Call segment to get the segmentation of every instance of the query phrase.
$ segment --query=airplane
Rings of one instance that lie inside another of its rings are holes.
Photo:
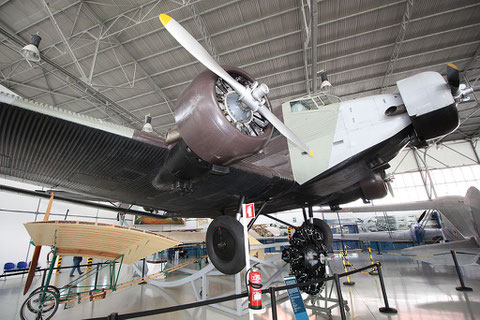
[[[348,234],[334,234],[334,240],[347,240],[364,241],[387,242],[405,242],[417,244],[430,243],[435,243],[444,239],[444,234],[442,229],[436,228],[426,228],[426,226],[430,213],[425,210],[416,222],[411,224],[408,230],[402,230],[370,232],[364,232]]]
[[[454,250],[458,252],[457,258],[459,265],[466,265],[477,263],[480,256],[480,191],[474,187],[470,187],[467,191],[465,196],[446,196],[438,197],[432,200],[420,201],[405,203],[358,207],[345,208],[340,211],[357,213],[364,212],[377,212],[402,211],[430,209],[434,209],[439,211],[444,219],[443,223],[446,227],[442,228],[444,234],[449,242],[423,245],[402,249],[401,254],[409,257],[415,260],[426,262],[435,265],[454,265],[453,259],[450,255],[450,251]],[[450,224],[454,228],[449,228]]]
[[[0,93],[0,174],[79,196],[100,198],[110,201],[137,205],[148,209],[166,211],[161,217],[214,217],[207,231],[206,239],[209,258],[218,270],[226,274],[239,273],[245,265],[242,225],[237,218],[242,202],[254,202],[265,214],[299,208],[308,209],[310,217],[297,230],[283,259],[291,264],[292,272],[304,281],[311,281],[324,276],[325,268],[321,258],[332,247],[332,232],[324,220],[313,218],[312,206],[325,204],[333,208],[360,198],[367,201],[384,197],[387,193],[388,178],[385,173],[389,162],[408,144],[421,147],[430,139],[450,133],[459,126],[457,105],[473,90],[460,87],[459,70],[453,63],[447,66],[447,83],[438,72],[422,72],[397,82],[398,93],[377,95],[335,103],[320,107],[315,105],[315,96],[282,104],[283,123],[274,113],[268,98],[268,86],[257,82],[243,70],[230,66],[221,67],[198,42],[177,22],[166,14],[160,14],[159,19],[169,33],[191,54],[207,68],[194,79],[178,98],[175,108],[176,127],[168,132],[166,138],[41,104],[6,93]],[[286,148],[283,160],[269,150]],[[287,170],[267,164],[285,160]],[[298,103],[304,103],[308,108],[299,108]]]

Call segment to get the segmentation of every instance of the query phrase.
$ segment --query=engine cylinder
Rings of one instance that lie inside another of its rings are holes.
[[[272,126],[259,115],[255,114],[238,99],[238,95],[224,82],[216,75],[207,69],[197,76],[179,97],[175,109],[175,119],[179,132],[186,143],[199,157],[208,162],[220,165],[228,165],[254,154],[261,150],[271,135]],[[242,70],[234,67],[227,66],[223,68],[238,81],[245,85],[254,82],[253,78]],[[268,99],[266,99],[267,106],[271,109]]]

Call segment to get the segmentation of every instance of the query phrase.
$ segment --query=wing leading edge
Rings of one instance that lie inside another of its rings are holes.
[[[210,169],[200,181],[195,181],[193,186],[194,192],[175,189],[170,180],[163,184],[154,183],[164,168],[172,148],[166,145],[162,138],[128,128],[63,110],[4,93],[0,93],[0,173],[11,178],[71,192],[124,203],[136,204],[141,206],[168,211],[181,216],[206,217],[219,215],[228,208],[235,208],[238,203],[238,195],[242,194],[254,201],[265,200],[288,192],[294,184],[292,180],[283,177],[273,170],[246,164],[240,164],[229,167],[225,172],[216,172]]]

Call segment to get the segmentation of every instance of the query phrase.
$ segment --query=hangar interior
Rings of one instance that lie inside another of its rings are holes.
[[[392,192],[382,199],[372,200],[370,205],[375,206],[433,199],[444,196],[465,196],[469,187],[480,188],[480,115],[477,97],[480,86],[480,2],[472,0],[436,1],[258,0],[176,0],[130,1],[2,0],[0,4],[0,85],[23,97],[75,113],[142,131],[146,117],[150,117],[154,135],[165,138],[168,131],[176,127],[174,112],[178,97],[205,68],[171,37],[158,18],[159,12],[170,15],[191,33],[221,65],[237,66],[267,85],[273,113],[282,119],[282,103],[310,95],[344,101],[378,94],[399,92],[395,82],[424,71],[435,71],[445,77],[447,63],[454,63],[460,71],[460,81],[474,90],[469,100],[458,104],[459,126],[452,133],[430,140],[428,146],[421,148],[407,146],[392,160],[386,172],[391,179]],[[388,317],[402,319],[451,319],[456,316],[474,320],[480,312],[480,270],[478,261],[460,268],[467,284],[474,292],[457,292],[458,279],[454,267],[428,264],[397,255],[399,249],[412,246],[412,242],[399,244],[388,239],[381,241],[335,240],[330,266],[335,273],[343,272],[341,252],[347,242],[351,263],[356,267],[370,264],[367,248],[371,248],[375,259],[382,262],[390,304],[398,309],[398,314]],[[130,313],[204,300],[208,285],[208,298],[235,292],[240,284],[239,276],[214,275],[196,279],[189,283],[170,288],[150,284],[133,286],[96,301],[61,305],[55,318],[107,317],[111,312]],[[23,223],[43,220],[49,199],[8,192],[0,191],[0,241],[0,265],[32,260],[34,248]],[[326,220],[337,233],[408,230],[411,224],[421,220],[422,210],[349,212],[347,208],[362,205],[360,200],[342,206],[344,212],[322,212],[329,207],[313,207],[314,216]],[[49,220],[76,220],[120,225],[153,231],[206,231],[211,219],[184,218],[159,225],[139,224],[136,216],[55,200]],[[360,273],[352,276],[356,286],[342,286],[343,298],[348,301],[347,319],[378,319],[385,316],[376,310],[383,302],[378,278]],[[196,260],[182,269],[174,269],[156,283],[180,280],[204,267],[205,248],[167,251],[150,256],[149,260],[168,260],[167,268]],[[286,149],[287,140],[275,130],[269,143],[260,152],[239,161],[246,165],[258,165],[280,170],[290,165]],[[17,319],[26,296],[22,296],[25,274],[3,278],[0,284],[1,319]],[[160,318],[241,319],[248,318],[233,301],[222,306],[197,308],[163,314]],[[255,224],[261,243],[288,241],[284,224],[261,215]],[[0,185],[29,190],[49,190],[56,185],[42,185],[1,174]],[[28,61],[20,53],[34,33],[40,36],[40,61]],[[296,227],[305,222],[302,209],[271,214]],[[142,275],[142,261],[119,270],[118,281],[125,282]],[[294,313],[287,297],[277,304],[280,318],[291,319]],[[54,275],[52,281],[58,288],[69,282],[68,270]],[[48,267],[48,248],[43,248],[38,262],[42,268]],[[255,319],[271,319],[271,307],[266,304],[266,312],[254,315]],[[260,249],[267,257],[280,253],[279,247]],[[327,74],[332,87],[322,88],[321,73]],[[308,310],[309,318],[328,319],[324,314]],[[38,272],[33,281],[33,289],[42,284],[42,274]],[[101,284],[108,284],[107,272],[99,274]],[[434,227],[435,221],[429,216],[423,227]],[[62,265],[72,266],[72,258],[66,255]],[[332,317],[340,319],[339,308],[334,308]],[[389,221],[403,221],[401,226],[390,225]],[[386,228],[378,227],[382,219],[388,223]],[[0,161],[7,162],[7,157],[0,153]],[[94,257],[94,264],[105,261]],[[449,222],[441,220],[440,227]]]

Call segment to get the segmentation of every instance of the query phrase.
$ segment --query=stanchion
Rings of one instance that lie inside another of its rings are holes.
[[[269,291],[271,298],[271,302],[272,318],[273,320],[277,320],[277,308],[276,303],[275,288],[270,286]]]
[[[385,287],[384,280],[382,272],[382,268],[381,264],[378,264],[377,266],[378,274],[380,281],[381,288],[384,301],[385,307],[380,307],[379,310],[380,312],[385,313],[389,313],[394,314],[398,312],[397,309],[393,308],[392,309],[389,305]]]
[[[456,251],[455,250],[451,250],[451,254],[453,258],[456,270],[461,286],[456,288],[457,291],[473,291],[473,289],[469,287],[466,287],[464,283],[463,276],[460,269],[456,255]]]
[[[345,258],[347,267],[351,267],[350,268],[354,266],[350,263],[348,255],[348,249],[347,245],[344,245]]]
[[[290,241],[292,234],[292,229],[294,228],[291,227],[289,227],[287,228],[288,232],[288,238]]]
[[[350,281],[350,278],[347,274],[346,279],[348,280],[342,283],[345,285],[351,286],[356,284],[354,283],[356,282]],[[344,255],[342,253],[342,261],[344,268],[345,273],[349,272],[348,271]]]
[[[374,265],[375,263],[373,259],[372,252],[371,253],[371,249],[369,246],[368,250],[369,252],[369,256],[371,263],[371,265]],[[371,275],[378,275],[377,268],[375,267],[368,273]]]
[[[61,272],[60,268],[61,266],[62,261],[62,257],[60,254],[58,257],[57,263],[57,267],[56,274],[62,273]]]
[[[87,260],[87,265],[86,270],[90,270],[92,267],[93,259],[92,257],[88,257]]]
[[[341,290],[341,287],[338,274],[334,274],[334,280],[337,292],[337,296],[339,305],[339,309],[341,317],[342,320],[346,320],[346,318],[344,302]]]
[[[146,262],[145,258],[143,258],[142,271],[142,278],[144,279],[145,275],[145,266]],[[137,284],[142,285],[148,283],[144,280],[143,280],[142,281]]]

